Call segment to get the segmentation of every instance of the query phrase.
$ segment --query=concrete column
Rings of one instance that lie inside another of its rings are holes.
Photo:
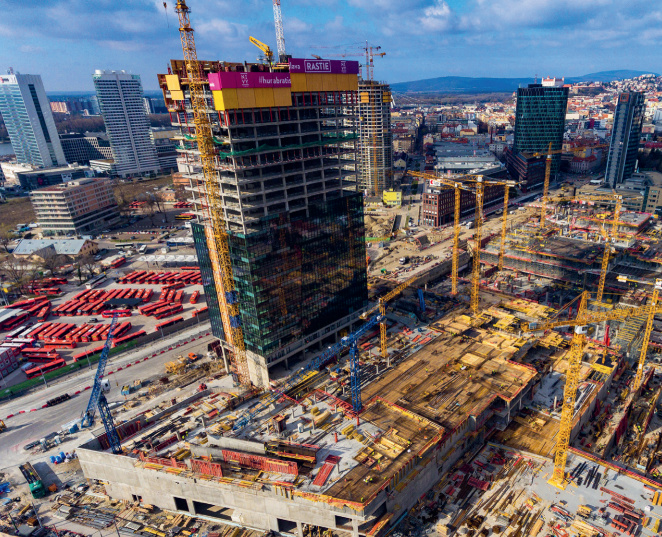
[[[194,501],[190,499],[186,499],[189,511],[192,514],[196,514],[195,508],[194,505]]]
[[[354,519],[352,521],[352,537],[359,537],[359,527],[358,520]]]
[[[226,374],[230,375],[230,371],[227,356],[227,352],[224,346],[222,345],[221,344],[222,356],[223,360],[226,371]]]
[[[303,536],[303,532],[302,523],[299,521],[297,521],[297,533],[299,536]]]

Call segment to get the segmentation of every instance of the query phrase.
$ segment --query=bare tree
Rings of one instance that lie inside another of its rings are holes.
[[[49,249],[44,255],[41,259],[40,266],[44,271],[50,271],[53,276],[59,268],[64,265],[66,260],[64,256],[58,254],[53,250]]]
[[[0,224],[0,243],[4,248],[7,253],[9,253],[8,244],[15,239],[16,235],[10,225],[6,224]]]
[[[0,264],[0,269],[4,272],[11,283],[20,290],[22,291],[27,279],[28,272],[30,269],[30,263],[25,260],[12,255],[5,258]]]
[[[151,220],[152,224],[154,224],[154,216],[155,212],[156,202],[153,196],[147,196],[144,200],[145,203],[144,208],[147,210]]]
[[[80,258],[79,263],[79,267],[87,271],[90,277],[94,276],[99,266],[97,262],[92,255],[87,255]]]

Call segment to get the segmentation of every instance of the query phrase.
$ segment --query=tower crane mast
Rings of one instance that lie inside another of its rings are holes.
[[[117,315],[113,315],[106,340],[99,360],[89,401],[87,406],[81,417],[81,428],[90,427],[94,422],[94,418],[95,410],[98,410],[106,431],[106,437],[113,453],[121,453],[121,443],[105,396],[102,390],[102,381],[109,355],[110,348],[117,319]]]
[[[479,306],[480,272],[480,244],[482,240],[483,207],[484,197],[484,187],[495,185],[504,186],[504,207],[502,219],[502,227],[501,248],[499,258],[499,265],[502,269],[505,246],[505,236],[507,227],[507,206],[509,195],[509,188],[517,185],[514,181],[496,180],[474,175],[466,175],[455,178],[443,177],[428,173],[411,171],[410,175],[432,181],[441,185],[455,188],[454,219],[454,239],[452,259],[452,294],[457,294],[457,287],[459,264],[459,241],[461,201],[460,189],[467,190],[475,194],[475,207],[474,240],[476,247],[473,257],[471,289],[471,308],[473,313],[477,314]]]
[[[227,322],[223,326],[229,334],[234,351],[235,364],[239,382],[244,385],[250,385],[246,360],[245,345],[238,302],[238,293],[235,288],[232,269],[228,239],[227,226],[223,215],[220,190],[215,167],[215,151],[213,143],[211,124],[207,112],[207,104],[205,96],[205,87],[208,83],[204,76],[201,63],[198,59],[193,29],[190,23],[190,9],[184,0],[178,0],[175,8],[179,21],[179,30],[189,84],[190,101],[193,112],[196,140],[202,166],[206,197],[206,208],[211,227],[207,237],[211,257],[216,257],[220,266],[222,282],[216,282],[219,304],[222,309],[225,304],[227,311]]]
[[[280,0],[273,0],[273,7],[277,45],[278,61],[281,63],[287,62],[287,56],[285,46],[284,32]]]
[[[555,321],[544,323],[524,323],[522,329],[526,332],[546,330],[564,326],[574,326],[575,330],[570,350],[567,356],[569,364],[566,374],[566,381],[564,389],[563,404],[554,460],[554,470],[549,483],[560,488],[565,488],[566,484],[565,470],[573,423],[574,412],[584,347],[586,339],[586,329],[587,325],[610,320],[623,320],[631,316],[640,315],[645,312],[649,315],[649,319],[661,310],[653,302],[645,306],[617,309],[604,312],[589,311],[587,308],[589,293],[583,291],[578,309],[577,317],[571,320]],[[640,357],[640,367],[643,373],[643,360],[645,360],[645,350],[642,358]]]
[[[549,187],[551,172],[552,156],[556,154],[567,153],[592,148],[590,149],[595,149],[608,147],[608,144],[600,144],[593,146],[587,146],[575,147],[568,151],[562,149],[556,150],[552,150],[552,144],[550,141],[547,152],[541,152],[525,153],[524,157],[538,157],[546,155],[545,175],[544,177],[543,194],[541,202],[540,225],[541,229],[544,229],[546,225],[546,213],[549,191]]]

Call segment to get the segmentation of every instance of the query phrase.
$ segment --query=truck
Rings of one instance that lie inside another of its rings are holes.
[[[47,491],[40,476],[29,462],[19,466],[20,470],[27,482],[32,496],[36,499],[44,497]]]
[[[402,266],[403,265],[407,264],[409,261],[409,257],[407,256],[399,258],[399,262]]]
[[[126,396],[138,390],[142,387],[142,381],[139,379],[137,379],[131,384],[124,385],[121,391],[122,395]]]

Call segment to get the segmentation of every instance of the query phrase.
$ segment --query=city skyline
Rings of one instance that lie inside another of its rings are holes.
[[[346,52],[359,61],[361,42],[367,40],[388,54],[375,62],[375,78],[392,83],[442,76],[576,76],[599,71],[628,68],[649,72],[662,72],[662,62],[655,50],[662,42],[662,32],[650,27],[651,21],[662,20],[662,11],[641,0],[590,0],[579,5],[569,1],[552,3],[545,0],[507,1],[490,5],[481,0],[417,0],[403,4],[392,0],[329,0],[295,0],[282,4],[287,51],[295,56],[332,56]],[[42,73],[48,92],[93,90],[89,78],[94,69],[123,69],[142,76],[146,91],[157,89],[156,73],[164,71],[163,58],[177,58],[181,52],[173,1],[168,3],[167,18],[161,1],[147,0],[119,3],[103,2],[90,5],[73,0],[52,0],[45,5],[41,2],[8,0],[8,22],[0,22],[0,46],[5,52],[3,70],[10,66],[21,73]],[[270,2],[212,0],[190,5],[201,58],[224,58],[252,61],[260,52],[247,41],[250,34],[275,48],[275,35]],[[567,54],[571,42],[573,54]]]

